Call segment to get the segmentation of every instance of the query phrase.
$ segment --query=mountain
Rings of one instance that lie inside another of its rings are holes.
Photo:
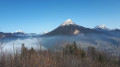
[[[21,30],[17,30],[17,31],[11,33],[20,33],[24,34],[26,33]]]
[[[87,28],[86,28],[82,26],[78,25],[74,23],[73,23],[71,19],[69,19],[67,20],[62,24],[58,27],[52,31],[48,33],[44,34],[45,37],[45,35],[48,36],[63,35],[73,35],[86,34],[98,33],[102,33],[93,29]]]
[[[24,36],[28,35],[24,32],[20,30],[18,30],[9,34],[12,34],[10,35],[17,36]]]
[[[112,31],[110,29],[105,26],[107,25],[102,24],[104,25],[99,25],[94,28],[95,30],[100,31]]]
[[[0,39],[3,38],[10,37],[13,36],[8,33],[0,32]]]
[[[120,29],[110,29],[107,27],[105,26],[107,25],[102,24],[104,25],[99,25],[94,28],[94,30],[99,31],[107,35],[115,37],[120,37],[119,33],[120,35]]]
[[[17,37],[21,37],[30,36],[30,34],[28,34],[20,30],[13,32],[0,32],[0,39],[3,38],[9,38],[12,37],[10,38]]]
[[[49,47],[53,48],[51,47],[56,46],[59,48],[61,47],[60,45],[64,44],[62,43],[71,42],[69,43],[76,41],[77,45],[82,47],[82,48],[86,49],[86,47],[95,47],[97,50],[104,51],[110,54],[120,56],[120,30],[118,29],[110,29],[105,26],[106,25],[102,25],[96,26],[96,27],[92,29],[88,28],[78,25],[71,21],[73,20],[69,19],[67,20],[62,24],[52,31],[45,34],[42,36],[49,36],[44,38],[43,38],[45,42],[43,42],[44,46],[46,45],[46,47],[51,48]],[[63,35],[65,36],[60,36]]]
[[[114,30],[110,30],[113,32],[120,32],[120,29],[112,29]]]
[[[93,29],[97,31],[105,32],[110,33],[120,33],[120,29],[109,29],[106,25],[102,24],[104,25],[99,25],[94,28]]]

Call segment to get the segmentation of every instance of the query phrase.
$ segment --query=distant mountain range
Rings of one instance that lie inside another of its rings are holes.
[[[91,46],[96,48],[101,51],[105,51],[111,54],[115,55],[120,56],[120,29],[110,29],[105,26],[106,25],[102,25],[96,26],[97,27],[90,29],[92,28],[87,28],[76,24],[71,21],[73,20],[69,19],[67,20],[62,24],[55,29],[49,32],[45,32],[41,34],[30,33],[26,33],[21,31],[20,30],[15,32],[9,33],[0,32],[0,39],[6,41],[16,40],[20,38],[21,40],[32,38],[39,39],[35,42],[39,41],[43,41],[41,43],[47,48],[52,48],[57,46],[59,49],[64,43],[68,42],[72,43],[70,42],[76,41],[77,45],[83,47],[81,48],[85,48]],[[24,40],[22,43],[25,42]]]
[[[40,34],[32,33],[26,33],[20,30],[19,30],[15,32],[10,32],[4,33],[6,32],[0,32],[0,38],[6,38],[19,37],[25,37],[34,36],[38,36]]]
[[[106,25],[101,25],[97,26],[94,28],[93,29],[84,27],[76,24],[74,22],[73,23],[71,19],[66,20],[63,24],[62,24],[52,31],[50,32],[46,32],[42,33],[41,36],[51,36],[64,35],[78,35],[93,34],[106,34],[107,32],[107,36],[109,34],[115,33],[114,34],[116,33],[120,33],[120,29],[110,29],[105,26]],[[26,33],[20,30],[19,30],[15,32],[3,33],[5,32],[0,32],[0,38],[15,37],[30,36],[40,36],[40,35],[41,34],[32,33]]]

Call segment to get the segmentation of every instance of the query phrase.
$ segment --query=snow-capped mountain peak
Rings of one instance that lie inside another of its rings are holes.
[[[101,25],[99,25],[94,28],[97,28],[106,29],[107,28],[105,24]]]
[[[72,25],[74,24],[71,19],[69,19],[65,21],[61,26]]]
[[[108,29],[107,27],[104,23],[103,25],[99,25],[94,28],[95,29],[99,31],[110,31],[109,27]]]
[[[45,31],[40,34],[43,34],[50,33],[48,32],[50,31]]]

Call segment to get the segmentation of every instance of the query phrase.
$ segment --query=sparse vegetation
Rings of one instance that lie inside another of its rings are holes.
[[[14,57],[12,54],[2,53],[0,56],[0,67],[120,67],[120,59],[116,57],[113,57],[109,55],[106,54],[108,53],[103,53],[98,51],[93,47],[89,47],[88,50],[83,50],[82,48],[78,48],[75,42],[71,44],[69,44],[61,50],[57,51],[58,52],[53,52],[49,50],[43,50],[45,51],[37,50],[33,49],[35,48],[27,49],[24,45],[24,43],[21,48],[21,52],[20,53],[16,52],[15,51]]]

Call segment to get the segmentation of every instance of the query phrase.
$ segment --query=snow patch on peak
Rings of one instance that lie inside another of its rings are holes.
[[[49,31],[45,31],[39,34],[44,34],[49,33]]]
[[[74,24],[71,19],[69,19],[65,21],[61,26],[69,25],[73,25]]]
[[[18,30],[15,32],[24,32],[22,30]]]
[[[69,19],[64,22],[73,22],[71,21],[73,20]]]
[[[12,32],[15,33],[25,33],[21,30],[16,30],[18,31]]]

